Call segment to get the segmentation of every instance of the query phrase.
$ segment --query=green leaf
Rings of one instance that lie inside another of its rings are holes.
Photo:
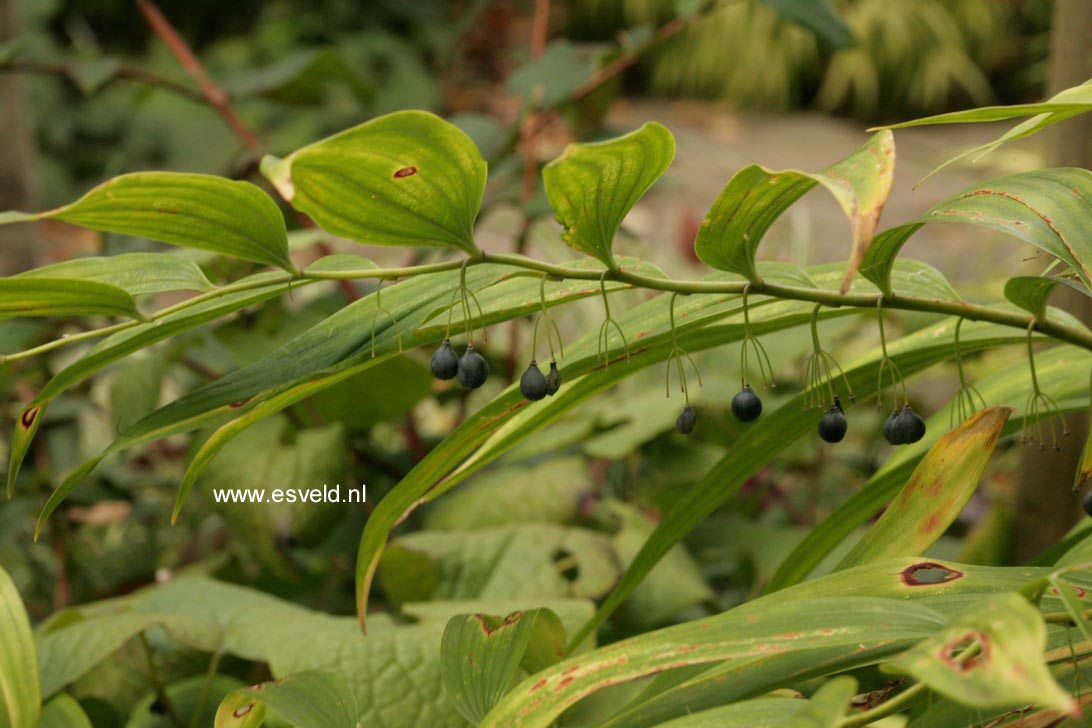
[[[38,728],[42,693],[39,687],[39,668],[28,616],[17,588],[8,573],[0,566],[0,634],[4,635],[0,643],[0,724],[7,728]]]
[[[141,319],[131,295],[116,286],[92,281],[79,281],[61,278],[29,278],[12,277],[0,279],[0,319],[28,316],[46,316],[59,317],[81,315],[122,316]]]
[[[879,598],[845,596],[829,599],[804,599],[780,603],[764,603],[761,609],[743,608],[644,634],[563,661],[520,682],[486,717],[481,726],[549,726],[570,704],[602,688],[678,666],[852,644],[873,638],[902,639],[922,639],[944,628],[946,621],[938,612],[917,603]]]
[[[787,728],[838,728],[857,689],[857,680],[848,676],[841,676],[823,684],[809,700],[785,698],[762,698],[704,711],[662,724],[666,728],[758,728],[783,726]]]
[[[943,222],[972,224],[1008,234],[1031,244],[1060,259],[1077,273],[1087,288],[1090,283],[1090,267],[1092,263],[1092,244],[1083,233],[1092,223],[1092,171],[1076,168],[1053,168],[1018,174],[970,187],[943,201],[912,222],[886,230],[878,236],[861,263],[860,272],[887,294],[891,293],[890,275],[893,262],[906,241],[926,223]]]
[[[1081,594],[1076,587],[1055,573],[1050,575],[1049,580],[1052,590],[1061,600],[1074,623],[1086,640],[1092,642],[1092,623],[1090,623],[1086,614],[1086,609],[1081,600]]]
[[[218,703],[228,695],[242,687],[243,683],[237,678],[225,675],[215,675],[210,679],[202,674],[192,676],[166,686],[165,692],[174,710],[178,715],[183,725],[196,725],[207,726],[213,724]],[[159,705],[158,697],[153,691],[131,709],[126,728],[177,728],[178,724]]]
[[[230,180],[210,175],[167,172],[143,172],[118,176],[98,186],[70,205],[39,213],[0,213],[0,224],[45,219],[56,219],[93,229],[143,237],[176,245],[206,250],[259,263],[274,265],[295,273],[287,252],[287,239],[283,217],[275,202],[259,188],[247,182]]]
[[[541,56],[522,65],[513,71],[506,82],[507,90],[514,95],[523,96],[524,102],[539,108],[553,107],[566,101],[572,93],[584,84],[593,70],[593,58],[586,53],[581,53],[576,46],[567,39],[562,38],[550,42]]]
[[[1051,125],[1092,110],[1092,82],[1087,80],[1084,84],[1066,89],[1044,102],[1006,106],[983,107],[927,117],[889,126],[889,129],[938,124],[986,122],[997,121],[1028,116],[1033,117],[1014,127],[996,139],[955,156],[931,172],[929,176],[958,160],[971,155],[977,160],[1007,142],[1028,137]]]
[[[39,636],[37,642],[41,679],[41,693],[46,699],[81,677],[120,648],[124,644],[151,626],[161,623],[162,619],[155,615],[121,613],[83,618]]]
[[[1046,627],[1039,612],[1019,594],[999,594],[977,602],[963,613],[955,617],[950,628],[926,640],[885,666],[886,670],[908,674],[928,685],[932,689],[963,704],[980,708],[1035,706],[1054,709],[1075,716],[1079,714],[1076,701],[1054,681],[1043,659],[1043,651],[1046,644]]]
[[[514,612],[504,618],[482,614],[454,616],[446,625],[441,646],[441,673],[445,692],[463,717],[474,723],[479,723],[512,686],[521,665],[532,674],[555,663],[564,656],[565,639],[564,630],[558,617],[548,609],[536,609],[526,612]]]
[[[263,706],[298,728],[356,728],[358,711],[355,696],[343,677],[328,670],[308,670],[283,677],[279,679],[236,691],[225,698],[216,713],[216,727],[240,728],[259,725],[255,717],[261,713],[253,707]],[[244,711],[241,716],[235,715]]]
[[[322,257],[307,266],[304,271],[306,275],[327,274],[352,276],[357,273],[372,270],[377,267],[375,263],[368,259],[360,256],[348,254],[335,254]]]
[[[224,315],[275,297],[286,291],[290,284],[283,280],[283,274],[273,274],[266,272],[241,280],[259,285],[254,290],[246,290],[220,296],[168,315],[151,322],[120,331],[100,341],[81,358],[56,374],[23,409],[16,421],[10,451],[7,490],[10,498],[23,460],[40,426],[48,403],[59,394],[112,363],[136,351],[214,320]],[[267,280],[269,285],[260,285]]]
[[[833,194],[852,224],[853,244],[840,291],[846,292],[866,252],[872,244],[879,218],[893,183],[895,152],[893,137],[890,132],[880,132],[848,157],[816,173],[808,173],[794,170],[772,171],[758,165],[750,165],[734,175],[717,198],[699,229],[695,242],[695,252],[702,261],[717,269],[738,273],[755,282],[761,280],[755,265],[756,251],[770,225],[797,200],[819,183]]]
[[[661,125],[651,122],[628,134],[605,142],[568,145],[562,156],[546,165],[543,171],[544,189],[558,221],[563,227],[562,237],[570,247],[596,258],[612,269],[617,267],[612,252],[613,240],[623,220],[633,206],[647,190],[667,169],[675,156],[675,144],[671,133]]]
[[[843,19],[831,6],[827,0],[760,0],[781,16],[811,31],[835,48],[843,48],[853,45],[855,41],[852,31]]]
[[[67,694],[61,693],[49,700],[42,708],[40,728],[93,728],[92,723],[78,702]]]
[[[955,429],[945,435],[931,447],[901,491],[879,519],[841,562],[837,568],[844,568],[899,555],[924,553],[959,515],[976,489],[1003,429],[1013,411],[1007,407],[995,407],[979,411]]]
[[[15,278],[39,278],[85,280],[108,284],[123,289],[132,296],[182,290],[204,292],[211,291],[213,287],[196,263],[179,257],[160,253],[128,253],[107,257],[91,257],[79,258],[37,268],[18,274]]]
[[[1078,282],[1068,278],[1057,277],[1017,276],[1007,280],[1004,289],[1004,295],[1009,301],[1033,314],[1037,320],[1045,320],[1048,299],[1058,285],[1066,285],[1088,296],[1092,295],[1086,287]]]
[[[331,233],[367,244],[447,247],[477,253],[472,231],[486,183],[486,163],[471,140],[458,128],[429,112],[403,111],[382,116],[301,149],[280,160],[268,156],[262,163],[262,170],[287,201]]]
[[[917,443],[899,448],[858,492],[854,493],[820,524],[812,529],[785,560],[767,586],[767,591],[773,591],[801,581],[835,548],[857,528],[866,523],[897,494],[918,461],[948,425],[951,409],[956,403],[952,401],[929,418],[926,436]],[[1086,370],[1092,361],[1086,353],[1070,347],[1058,347],[1037,355],[1037,368],[1040,384],[1065,406],[1067,397],[1085,397],[1088,390]],[[987,401],[1001,404],[1022,405],[1031,386],[1027,364],[1021,360],[975,384]],[[987,333],[968,321],[963,327],[961,341],[965,347],[970,339]],[[1017,432],[1024,424],[1023,412],[1009,419],[1007,433]],[[1085,409],[1087,404],[1082,402],[1073,408]],[[1010,343],[1017,343],[1017,338],[1009,338]]]

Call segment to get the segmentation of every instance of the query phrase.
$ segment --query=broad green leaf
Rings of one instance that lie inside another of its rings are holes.
[[[563,661],[528,678],[510,691],[482,722],[481,726],[547,726],[575,701],[605,687],[675,667],[761,655],[785,654],[801,650],[860,643],[863,638],[918,639],[930,636],[947,626],[941,614],[920,604],[881,598],[843,596],[831,599],[804,599],[790,602],[764,604],[761,610],[741,609],[643,634]]]
[[[1092,171],[1076,168],[1053,168],[1013,175],[970,187],[936,205],[916,220],[887,230],[877,236],[860,266],[861,273],[887,294],[891,293],[890,272],[895,259],[904,243],[926,223],[941,222],[974,224],[1010,235],[1033,245],[1056,257],[1073,269],[1088,288],[1092,266],[1092,244],[1084,233],[1092,223]]]
[[[850,256],[840,288],[842,293],[846,292],[867,250],[871,246],[882,210],[892,186],[895,160],[894,140],[890,132],[879,132],[850,156],[816,173],[809,173],[793,170],[773,171],[757,165],[748,166],[733,176],[714,203],[699,229],[695,242],[695,252],[702,261],[715,268],[738,273],[753,281],[761,280],[755,265],[756,251],[770,225],[797,200],[819,183],[833,194],[852,224],[853,240]]]
[[[93,728],[92,723],[78,702],[68,694],[62,693],[55,696],[42,707],[40,728]]]
[[[1007,280],[1004,289],[1004,295],[1009,301],[1033,314],[1037,320],[1043,320],[1046,314],[1047,302],[1051,294],[1058,285],[1066,285],[1088,296],[1092,295],[1085,286],[1071,279],[1059,277],[1017,276]]]
[[[578,597],[594,598],[603,594],[612,586],[617,576],[617,564],[607,535],[587,529],[546,524],[525,524],[468,531],[418,531],[401,536],[392,543],[393,547],[426,555],[438,564],[437,581],[433,592],[417,599],[472,599]],[[574,578],[567,578],[566,574],[571,568],[577,572]],[[381,562],[380,569],[390,568],[387,562]]]
[[[1028,116],[1032,117],[1012,128],[993,141],[977,146],[950,159],[932,172],[929,176],[958,160],[975,154],[975,161],[1007,142],[1028,137],[1051,125],[1092,110],[1092,81],[1087,81],[1083,84],[1063,90],[1045,102],[1002,106],[985,107],[927,117],[889,126],[889,129],[938,124],[989,122]]]
[[[355,728],[358,724],[356,698],[343,677],[327,670],[310,670],[289,675],[275,680],[239,690],[227,696],[216,713],[216,728],[243,728],[260,725],[256,718],[263,706],[299,728]]]
[[[927,684],[930,688],[963,704],[981,708],[1035,706],[1054,709],[1074,716],[1079,713],[1075,700],[1055,682],[1043,660],[1043,652],[1046,642],[1046,628],[1038,611],[1019,594],[999,594],[975,603],[973,607],[954,618],[951,627],[932,637],[890,662],[884,669],[907,674]]]
[[[84,257],[44,266],[19,274],[16,278],[38,278],[85,280],[108,284],[123,289],[132,296],[182,290],[205,292],[212,290],[213,286],[196,263],[179,257],[160,253],[127,253],[108,257]]]
[[[10,451],[7,489],[10,498],[22,462],[41,423],[48,403],[58,395],[108,365],[136,351],[251,305],[257,304],[281,294],[287,290],[289,285],[282,274],[261,273],[242,281],[256,284],[256,288],[223,295],[168,315],[151,322],[120,331],[100,341],[81,358],[55,375],[23,409],[16,421]]]
[[[153,625],[160,624],[163,620],[155,615],[121,613],[84,618],[38,636],[37,645],[41,677],[42,695],[47,698],[79,678],[115,652],[125,643]]]
[[[441,673],[445,692],[461,715],[472,723],[478,723],[512,686],[521,666],[532,674],[555,663],[564,656],[565,639],[564,630],[557,615],[547,609],[536,609],[525,612],[515,612],[503,617],[480,614],[455,616],[447,623],[441,645]]]
[[[840,725],[850,701],[857,691],[857,680],[848,676],[840,676],[822,685],[810,699],[772,698],[757,699],[700,712],[661,724],[666,728],[826,728],[836,728]]]
[[[11,277],[0,279],[0,319],[28,316],[45,316],[58,317],[84,315],[122,316],[132,318],[142,318],[128,292],[116,286],[93,281],[80,281],[62,278],[29,278]]]
[[[979,411],[934,444],[918,465],[904,487],[879,519],[841,562],[838,569],[895,556],[924,553],[959,515],[976,489],[1003,429],[1013,411],[1007,407],[995,407]]]
[[[570,247],[596,258],[612,269],[616,267],[612,249],[614,238],[623,220],[634,205],[648,189],[668,168],[675,156],[675,144],[671,133],[661,125],[651,122],[633,132],[609,141],[569,145],[561,157],[549,163],[542,171],[545,191],[559,224],[563,227],[562,237]]]
[[[268,156],[262,163],[262,171],[290,203],[330,233],[368,244],[447,247],[477,253],[472,229],[480,207],[486,180],[486,163],[472,141],[457,127],[430,113],[421,111],[401,111],[380,117],[303,148],[280,160]]]
[[[801,581],[840,543],[862,525],[866,523],[898,493],[918,461],[947,428],[954,401],[928,418],[926,436],[917,443],[899,448],[857,493],[853,494],[822,522],[813,528],[785,560],[767,586],[767,591],[773,591]],[[1086,353],[1071,347],[1058,347],[1037,355],[1037,367],[1040,384],[1066,407],[1067,398],[1087,396],[1088,383],[1085,371],[1092,361]],[[1028,366],[1021,360],[975,384],[987,402],[1020,406],[1024,404],[1030,386]],[[1010,418],[1005,434],[1017,432],[1024,426],[1023,412]],[[979,324],[964,323],[963,336],[980,334]],[[1070,411],[1087,408],[1086,400],[1070,406]],[[1009,343],[1017,343],[1018,338],[1010,338]]]
[[[835,48],[843,48],[853,45],[855,41],[851,29],[827,0],[760,0],[781,16],[811,31]]]
[[[39,213],[0,213],[0,224],[45,219],[56,219],[93,229],[143,237],[185,247],[196,248],[296,271],[287,254],[287,240],[284,219],[274,200],[253,184],[208,175],[170,172],[143,172],[118,176],[100,185],[70,205]]]
[[[40,706],[42,695],[39,686],[39,668],[28,616],[17,588],[8,573],[0,566],[0,634],[4,635],[0,642],[0,726],[7,728],[37,728],[39,724]]]

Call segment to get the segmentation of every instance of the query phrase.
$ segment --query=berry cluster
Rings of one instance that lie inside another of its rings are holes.
[[[487,360],[479,353],[475,349],[472,343],[468,343],[462,356],[458,356],[451,344],[449,339],[445,338],[441,345],[433,354],[430,361],[430,369],[435,378],[448,381],[457,377],[460,384],[468,389],[476,389],[485,384],[489,374],[489,366]]]

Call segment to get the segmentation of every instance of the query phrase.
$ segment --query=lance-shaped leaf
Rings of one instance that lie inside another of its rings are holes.
[[[0,724],[12,728],[37,728],[39,723],[41,696],[37,655],[28,616],[17,588],[6,571],[0,566],[0,634],[4,635],[0,643]]]
[[[445,691],[461,715],[472,723],[478,724],[512,686],[521,666],[532,674],[555,663],[563,657],[565,644],[564,629],[558,617],[549,609],[534,609],[526,612],[515,612],[504,617],[480,614],[455,616],[447,623],[441,643],[441,674]]]
[[[633,206],[647,190],[667,169],[675,156],[675,142],[670,132],[660,124],[650,122],[633,132],[609,141],[583,144],[570,144],[561,157],[550,162],[542,171],[545,191],[557,220],[563,227],[562,237],[570,247],[598,259],[611,268],[616,268],[612,250],[613,240],[623,220]]]
[[[531,676],[511,690],[479,725],[484,726],[526,727],[549,726],[563,711],[579,699],[608,686],[673,668],[751,656],[786,654],[801,650],[855,644],[871,638],[914,639],[930,636],[946,626],[946,620],[937,612],[918,603],[870,597],[839,597],[764,604],[761,610],[746,607],[644,634],[586,653],[574,656]]]
[[[287,238],[283,216],[272,198],[253,184],[209,175],[166,172],[143,172],[118,176],[94,188],[78,200],[66,206],[40,213],[0,212],[0,224],[45,219],[60,220],[96,230],[138,236],[186,247],[196,248],[295,271],[287,253]]]
[[[851,699],[857,692],[857,680],[848,676],[840,676],[822,685],[809,700],[779,697],[754,699],[699,712],[661,724],[665,728],[754,728],[758,725],[767,728],[837,728],[844,718]]]
[[[1066,285],[1078,291],[1087,296],[1092,296],[1091,292],[1083,284],[1070,278],[1029,276],[1019,276],[1006,280],[1004,294],[1009,301],[1033,314],[1038,321],[1045,318],[1048,299],[1058,285]]]
[[[141,318],[131,295],[117,286],[93,281],[80,281],[61,278],[28,278],[13,277],[0,279],[0,319],[28,316],[41,316],[58,317],[78,315],[102,315]]]
[[[960,426],[943,436],[927,453],[892,504],[838,566],[844,568],[896,556],[924,553],[958,516],[976,489],[1003,429],[1013,411],[1007,407],[993,407],[976,413]]]
[[[885,670],[912,675],[932,689],[965,705],[981,708],[1035,706],[1053,709],[1066,714],[1077,715],[1077,703],[1053,678],[1042,656],[1046,643],[1046,627],[1039,612],[1019,594],[997,594],[979,601],[955,618],[950,628],[928,639],[889,663]]]
[[[421,111],[403,111],[382,116],[305,147],[280,160],[269,156],[262,161],[262,171],[288,202],[331,233],[367,244],[446,247],[476,253],[473,230],[485,187],[487,165],[471,139],[463,131],[433,114]]]
[[[1007,142],[1028,137],[1051,125],[1092,110],[1092,79],[1081,85],[1066,89],[1044,102],[1003,106],[985,107],[937,115],[909,121],[885,127],[891,129],[925,125],[998,121],[1029,116],[1033,117],[1012,128],[993,141],[981,145],[953,157],[931,172],[929,176],[960,159],[974,154],[976,160]]]
[[[877,236],[860,266],[861,274],[887,294],[891,293],[890,273],[895,259],[904,243],[926,223],[943,222],[972,224],[1008,234],[1031,244],[1058,258],[1074,270],[1087,287],[1092,279],[1092,243],[1085,232],[1092,227],[1092,171],[1076,168],[1053,168],[1013,175],[970,187],[937,204],[916,220],[887,230]]]
[[[62,693],[55,696],[42,707],[40,728],[93,728],[93,725],[81,706],[76,700],[67,694]]]
[[[17,275],[18,279],[37,279],[44,278],[94,281],[118,287],[135,296],[170,291],[191,291],[206,292],[212,290],[213,286],[195,262],[162,253],[128,253],[114,256],[79,258],[37,268]]]
[[[761,280],[755,265],[756,250],[766,232],[776,219],[796,201],[819,183],[833,194],[852,224],[853,240],[850,256],[840,290],[845,293],[874,237],[879,218],[892,186],[895,160],[894,140],[890,132],[879,132],[850,156],[816,173],[809,173],[793,170],[773,171],[757,165],[744,168],[730,180],[713,205],[699,229],[695,242],[695,252],[701,260],[712,267],[740,274],[755,282]]]
[[[292,725],[301,728],[355,728],[358,724],[358,709],[355,696],[344,677],[327,670],[306,670],[269,682],[238,690],[225,697],[217,711],[215,724],[216,728],[247,728],[260,725],[266,709],[278,715]]]

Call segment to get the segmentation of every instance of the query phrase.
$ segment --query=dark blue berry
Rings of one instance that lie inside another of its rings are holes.
[[[676,429],[682,434],[688,435],[692,433],[696,424],[696,414],[691,405],[686,405],[676,420]]]
[[[559,390],[562,381],[561,376],[555,361],[551,361],[549,371],[545,378],[547,386],[547,395],[552,396]]]
[[[818,433],[823,440],[829,443],[836,443],[841,441],[844,437],[847,431],[848,423],[837,397],[835,401],[821,419],[818,426]]]
[[[467,389],[476,389],[480,387],[486,382],[489,372],[488,362],[475,350],[472,344],[468,344],[465,353],[458,359],[458,369],[457,374],[459,382]]]
[[[548,385],[547,380],[538,367],[536,361],[532,360],[529,366],[522,376],[520,382],[520,389],[523,396],[532,401],[538,401],[546,397],[548,393]]]
[[[731,402],[731,411],[737,420],[746,423],[756,420],[760,415],[762,411],[762,404],[760,399],[750,386],[749,384],[745,384],[742,390],[735,395]]]
[[[917,442],[922,439],[926,431],[926,425],[923,419],[913,411],[910,406],[906,404],[895,419],[893,430],[900,444],[908,444]]]
[[[430,368],[434,377],[443,380],[450,380],[456,377],[458,373],[459,363],[459,358],[451,345],[449,340],[445,339],[437,350],[433,354],[430,361]]]
[[[896,408],[886,420],[883,425],[883,435],[887,442],[892,445],[898,445],[903,444],[896,433],[895,426],[900,410]]]

